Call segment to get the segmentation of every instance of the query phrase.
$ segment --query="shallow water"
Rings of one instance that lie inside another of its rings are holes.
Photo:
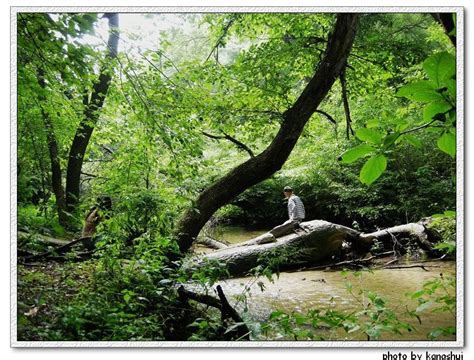
[[[340,311],[349,312],[362,309],[362,304],[367,303],[366,295],[359,294],[360,289],[377,293],[387,301],[387,307],[395,311],[400,320],[405,321],[413,325],[416,331],[409,332],[405,331],[401,335],[386,333],[379,340],[427,340],[427,333],[437,327],[455,326],[454,316],[449,313],[435,313],[427,311],[420,314],[421,324],[414,318],[406,315],[406,306],[413,311],[418,305],[417,301],[410,298],[405,294],[421,289],[424,282],[442,275],[446,277],[455,275],[455,262],[432,262],[422,263],[426,268],[385,269],[375,270],[371,272],[364,271],[361,276],[357,277],[350,273],[344,276],[338,271],[311,270],[294,272],[283,272],[272,282],[265,278],[254,279],[249,277],[230,279],[219,282],[228,298],[239,310],[243,310],[245,304],[238,298],[246,286],[249,290],[246,302],[251,318],[261,321],[267,320],[271,312],[278,309],[287,312],[295,311],[304,313],[308,310],[317,308],[324,309],[330,308]],[[221,238],[233,243],[244,241],[261,234],[266,231],[247,231],[241,227],[223,228],[223,233]],[[325,334],[325,338],[329,340],[366,340],[365,336],[359,333],[347,334],[343,330],[332,333]],[[347,281],[353,285],[352,295],[346,288]],[[454,337],[445,337],[438,340],[455,340]],[[263,283],[264,291],[262,292],[257,282]]]

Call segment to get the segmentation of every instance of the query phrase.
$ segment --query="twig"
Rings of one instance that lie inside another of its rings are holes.
[[[254,157],[254,154],[252,150],[246,145],[240,141],[233,137],[223,131],[222,130],[223,136],[215,135],[202,131],[202,134],[210,138],[217,140],[224,139],[229,141],[233,143],[239,148],[245,151],[249,154],[250,157]]]
[[[221,35],[214,46],[204,62],[207,62],[214,52],[215,51],[216,51],[221,44],[222,41],[227,34],[228,31],[230,27],[233,23],[235,21],[236,17],[234,15],[234,17],[230,19],[226,25],[224,27]]]
[[[433,265],[423,265],[415,264],[413,265],[406,265],[384,267],[384,269],[398,269],[413,268],[417,268],[417,267],[421,268],[426,271],[430,271],[425,268],[428,267],[439,267],[441,266]]]

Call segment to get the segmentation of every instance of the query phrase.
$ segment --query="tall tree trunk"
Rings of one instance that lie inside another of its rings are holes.
[[[352,46],[355,37],[358,14],[339,14],[332,33],[329,38],[325,54],[315,74],[292,107],[283,114],[283,121],[277,134],[270,145],[261,153],[236,167],[217,181],[209,186],[200,194],[195,203],[186,211],[178,224],[176,231],[179,247],[182,252],[187,251],[202,228],[216,210],[230,201],[246,189],[264,180],[280,169],[287,159],[298,140],[307,122],[331,88],[344,66]]]
[[[109,19],[109,36],[107,45],[108,51],[98,79],[94,85],[90,99],[84,101],[85,104],[84,115],[78,127],[69,152],[66,182],[66,201],[68,212],[73,213],[79,200],[80,190],[80,179],[81,171],[86,150],[91,136],[99,117],[99,112],[102,107],[109,88],[113,70],[111,67],[111,61],[117,56],[119,36],[118,31],[119,22],[117,13],[103,15]]]
[[[58,146],[50,116],[48,112],[41,105],[45,103],[46,99],[44,95],[40,93],[39,97],[42,116],[45,127],[50,158],[51,164],[51,178],[52,186],[56,199],[56,205],[58,213],[58,218],[59,222],[63,227],[67,227],[68,221],[68,214],[66,208],[66,203],[64,191],[62,183],[62,173],[58,151]],[[37,71],[38,78],[37,79],[42,91],[46,88],[43,68],[39,67]]]

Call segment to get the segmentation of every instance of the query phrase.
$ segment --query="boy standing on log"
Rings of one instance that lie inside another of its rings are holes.
[[[305,211],[304,204],[298,196],[293,193],[293,189],[287,185],[284,189],[284,194],[286,199],[288,199],[288,212],[289,220],[271,230],[270,233],[275,236],[275,238],[292,233],[294,230],[299,228],[299,224],[304,220],[305,216]]]

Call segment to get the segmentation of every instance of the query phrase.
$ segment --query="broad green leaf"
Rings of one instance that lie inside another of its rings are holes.
[[[425,102],[440,101],[444,99],[441,94],[437,92],[432,82],[424,80],[422,81],[416,82],[405,85],[398,89],[396,96],[405,97],[411,100]]]
[[[410,143],[412,145],[418,148],[420,148],[422,147],[422,143],[420,139],[412,135],[406,134],[408,135],[404,135],[404,139]]]
[[[382,143],[383,135],[379,132],[373,129],[363,128],[356,131],[356,137],[363,141],[371,142],[372,143],[377,144],[381,144]]]
[[[447,80],[454,77],[456,69],[456,64],[455,57],[447,52],[441,52],[433,55],[426,59],[423,64],[423,67],[430,79],[434,81],[437,87],[441,87],[445,82]]]
[[[394,132],[396,133],[389,134],[384,138],[383,145],[386,148],[390,147],[400,136],[400,133],[398,132]]]
[[[371,128],[378,127],[379,123],[380,123],[378,119],[374,119],[367,121],[365,125],[366,127],[367,128]]]
[[[448,79],[446,82],[446,86],[448,90],[448,94],[453,98],[456,98],[456,80],[454,79]]]
[[[383,155],[377,155],[370,158],[364,165],[361,170],[359,175],[361,182],[367,185],[371,184],[380,177],[385,170],[387,165],[387,158]]]
[[[351,163],[360,158],[374,151],[375,149],[371,146],[367,144],[362,144],[357,146],[346,151],[341,157],[342,158],[341,162],[344,163]]]
[[[444,100],[439,100],[441,101],[436,101],[427,105],[424,110],[423,115],[423,119],[428,122],[432,120],[437,114],[443,114],[450,110],[452,108],[451,104],[450,104]]]
[[[454,158],[456,153],[456,138],[454,134],[447,132],[446,132],[437,140],[437,144],[440,149]]]

